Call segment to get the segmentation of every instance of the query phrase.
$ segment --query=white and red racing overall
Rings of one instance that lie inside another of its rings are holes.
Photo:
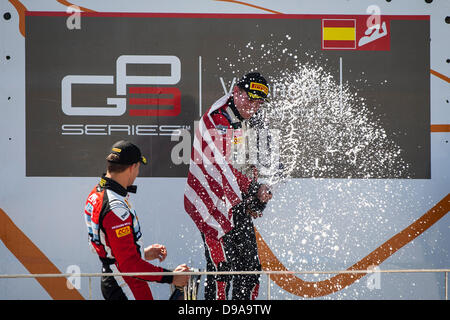
[[[98,255],[102,263],[102,272],[106,273],[117,272],[125,273],[132,272],[159,272],[170,271],[154,265],[144,260],[143,247],[141,241],[141,231],[137,216],[128,199],[128,192],[134,192],[124,188],[115,181],[103,176],[99,184],[92,190],[87,199],[84,212],[85,220],[87,225],[90,245]],[[101,279],[101,286],[103,297],[108,300],[127,299],[154,299],[149,285],[149,281],[164,283],[172,283],[173,276],[141,276],[137,277],[123,276],[105,276]]]

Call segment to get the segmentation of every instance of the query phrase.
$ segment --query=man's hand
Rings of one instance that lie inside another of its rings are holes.
[[[173,282],[171,283],[177,287],[182,287],[186,286],[189,280],[190,276],[191,275],[185,274],[187,275],[183,275],[179,274],[181,275],[174,275],[173,278]],[[173,272],[189,272],[189,268],[186,264],[182,264],[182,265],[177,266]]]
[[[255,219],[259,217],[262,217],[263,215],[262,213],[258,211],[254,211],[249,209],[246,210],[247,214],[251,215],[253,219]]]
[[[266,203],[272,198],[272,194],[270,190],[269,186],[262,184],[259,189],[257,195],[258,198],[261,202]]]
[[[246,195],[245,201],[244,206],[245,204],[245,212],[250,215],[255,219],[262,216],[262,212],[265,208],[268,201],[272,198],[272,194],[268,185],[262,184],[261,185],[254,183],[250,190],[249,194]],[[254,191],[258,188],[257,192]]]
[[[167,255],[167,251],[165,246],[163,245],[158,244],[154,244],[144,249],[144,257],[146,260],[150,260],[159,259],[160,262],[164,261]]]

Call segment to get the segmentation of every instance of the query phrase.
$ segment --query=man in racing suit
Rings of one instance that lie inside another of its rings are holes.
[[[207,266],[207,271],[261,271],[261,266],[258,255],[256,239],[252,219],[259,216],[272,196],[268,186],[258,183],[255,175],[250,177],[238,170],[236,165],[230,158],[230,145],[237,145],[244,139],[246,122],[260,108],[263,101],[267,98],[268,88],[266,80],[258,73],[249,73],[242,78],[233,89],[232,94],[227,95],[215,102],[203,116],[195,133],[190,166],[185,193],[185,209],[199,228],[204,243]],[[259,275],[240,274],[233,276],[229,275],[207,276],[207,284],[205,288],[205,299],[227,299],[230,286],[232,281],[232,299],[248,300],[257,298],[259,286]]]
[[[136,213],[129,200],[129,192],[135,193],[137,188],[133,183],[139,172],[140,163],[146,164],[147,160],[142,156],[138,147],[127,141],[120,141],[114,144],[107,158],[107,173],[103,175],[98,185],[92,190],[87,199],[84,212],[91,247],[98,255],[102,264],[102,273],[119,272],[123,273],[138,272],[163,272],[170,271],[154,265],[144,260],[152,260],[158,258],[161,262],[165,259],[167,252],[164,246],[156,244],[144,249],[141,242],[141,230]],[[101,280],[101,289],[103,297],[107,300],[145,299],[152,300],[153,298],[148,281],[164,283],[172,283],[180,287],[186,285],[189,276],[181,275],[165,276],[160,275],[152,276],[103,276]],[[174,271],[188,271],[188,267],[184,264],[177,267]]]

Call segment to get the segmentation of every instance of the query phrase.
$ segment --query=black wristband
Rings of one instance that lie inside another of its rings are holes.
[[[162,283],[172,283],[173,281],[173,277],[175,276],[171,275],[163,275],[160,281],[157,282]],[[168,270],[163,268],[163,272],[172,272],[172,270]]]

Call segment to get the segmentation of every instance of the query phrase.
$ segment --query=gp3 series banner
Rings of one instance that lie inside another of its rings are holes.
[[[336,79],[336,87],[348,83],[361,96],[386,134],[401,150],[403,159],[409,166],[408,173],[394,177],[430,178],[430,149],[429,18],[425,16],[378,16],[379,22],[372,28],[368,23],[370,16],[193,14],[117,13],[82,13],[68,14],[64,12],[27,12],[26,21],[26,176],[99,176],[105,169],[105,157],[114,142],[121,139],[131,140],[140,146],[150,164],[141,168],[141,177],[186,177],[189,163],[173,163],[171,153],[183,129],[193,134],[195,123],[211,104],[230,90],[238,77],[255,69],[270,79],[275,79],[282,70],[292,70],[313,61]],[[343,174],[342,164],[337,164],[335,170],[323,177],[359,177],[358,168]],[[293,177],[307,177],[312,175],[297,169]],[[269,82],[273,96],[281,85]],[[391,178],[390,172],[376,177]],[[332,165],[338,157],[327,157]],[[312,159],[312,163],[318,164],[320,159]]]

